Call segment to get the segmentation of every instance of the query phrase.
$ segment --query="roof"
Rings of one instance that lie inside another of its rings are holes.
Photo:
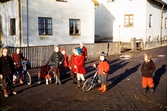
[[[163,2],[165,1],[159,0],[147,0],[147,1],[155,4],[159,6],[165,5],[163,6],[167,8],[167,3]]]
[[[11,1],[9,0],[0,0],[0,2],[4,3],[3,2]]]

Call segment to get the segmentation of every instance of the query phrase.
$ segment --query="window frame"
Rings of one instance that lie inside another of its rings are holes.
[[[69,19],[69,34],[70,36],[80,36],[81,35],[81,20],[80,19]],[[70,25],[71,25],[71,22],[70,21],[72,21],[72,24],[75,25],[75,27],[74,26],[72,30]],[[78,21],[78,26],[76,26],[77,23],[75,22]],[[74,33],[74,34],[71,34],[71,31],[72,31],[72,33]],[[78,27],[78,29],[75,28]],[[78,33],[76,31],[78,30]]]
[[[55,0],[58,2],[67,2],[67,0]]]
[[[107,0],[108,4],[109,3],[115,2],[115,0]]]
[[[41,35],[53,35],[52,21],[52,18],[50,17],[38,17],[38,34]],[[43,19],[44,22],[42,23],[41,24],[40,19]],[[48,18],[49,22],[50,20],[50,24],[46,22]],[[50,27],[46,27],[49,26],[50,25]],[[42,26],[42,24],[43,24],[43,25]],[[44,33],[41,33],[42,32]],[[49,32],[50,32],[50,33],[49,34]]]
[[[16,19],[14,18],[10,18],[10,35],[16,35]]]
[[[152,23],[153,15],[151,14],[149,14],[149,28],[153,27],[152,26]]]
[[[124,17],[124,27],[133,27],[134,25],[134,14],[125,14]],[[131,22],[131,17],[133,17],[132,20],[132,25]],[[128,17],[128,19],[125,18]],[[128,22],[129,23],[126,22],[127,20]],[[126,26],[126,24],[127,24],[127,25]]]
[[[164,26],[166,30],[167,28],[167,18],[165,18],[165,26]]]

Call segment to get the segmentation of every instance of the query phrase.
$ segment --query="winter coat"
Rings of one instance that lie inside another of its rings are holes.
[[[107,61],[106,60],[104,61],[100,61],[97,67],[98,69],[98,74],[104,74],[103,72],[105,72],[105,75],[106,73],[107,75],[110,67]]]
[[[85,60],[84,62],[84,57],[81,53],[80,55],[76,56],[74,63],[75,66],[76,64],[77,68],[74,68],[74,71],[75,73],[86,74],[85,65],[84,67]]]
[[[65,53],[63,56],[64,56],[64,62],[63,66],[66,67],[68,67],[68,57]]]
[[[83,46],[82,48],[82,52],[84,57],[87,57],[88,56],[87,52],[87,48]],[[84,59],[86,60],[87,58]]]
[[[69,61],[69,67],[71,67],[72,72],[74,69],[74,62],[76,58],[76,55],[74,54],[72,54]]]
[[[3,76],[11,74],[14,74],[15,72],[14,62],[12,58],[13,57],[6,55],[8,56],[3,56],[3,54],[0,58],[0,74],[4,75]]]
[[[49,69],[50,71],[50,66],[48,65],[42,65],[40,68],[40,76],[41,78],[45,78],[45,75],[48,74]]]
[[[55,68],[61,67],[64,62],[64,58],[63,54],[59,51],[60,52],[53,52],[49,59],[49,64],[53,65]],[[60,63],[61,61],[61,65]]]
[[[12,60],[13,58],[14,62],[20,63],[18,64],[16,64],[15,67],[17,69],[22,67],[21,60],[26,60],[25,56],[24,58],[23,56],[20,52],[20,54],[14,53],[12,55]]]
[[[154,63],[151,59],[148,63],[144,62],[142,65],[141,69],[142,75],[143,77],[147,77],[152,78],[153,76],[153,74],[156,68]]]

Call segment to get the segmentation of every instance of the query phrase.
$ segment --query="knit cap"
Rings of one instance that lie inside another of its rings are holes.
[[[76,47],[76,51],[79,53],[77,54],[80,54],[82,53],[82,49],[78,47],[77,49]]]

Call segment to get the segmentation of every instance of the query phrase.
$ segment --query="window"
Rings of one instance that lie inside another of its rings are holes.
[[[70,35],[80,35],[80,31],[81,33],[80,28],[80,20],[78,19],[70,19],[69,22],[69,27],[70,31],[69,29]]]
[[[165,18],[165,28],[167,28],[167,18]]]
[[[149,27],[152,27],[152,14],[149,14]]]
[[[108,0],[108,3],[113,2],[115,2],[115,0]]]
[[[63,2],[67,2],[67,0],[55,0],[58,1]]]
[[[16,33],[15,18],[11,18],[10,21],[10,35],[15,35]]]
[[[38,25],[39,31],[39,35],[52,35],[52,19],[50,18],[45,18],[39,17],[38,19],[38,23],[39,27]]]
[[[134,25],[133,21],[133,17],[134,19],[133,14],[128,14],[124,16],[124,26],[127,27],[133,27],[133,23]]]

